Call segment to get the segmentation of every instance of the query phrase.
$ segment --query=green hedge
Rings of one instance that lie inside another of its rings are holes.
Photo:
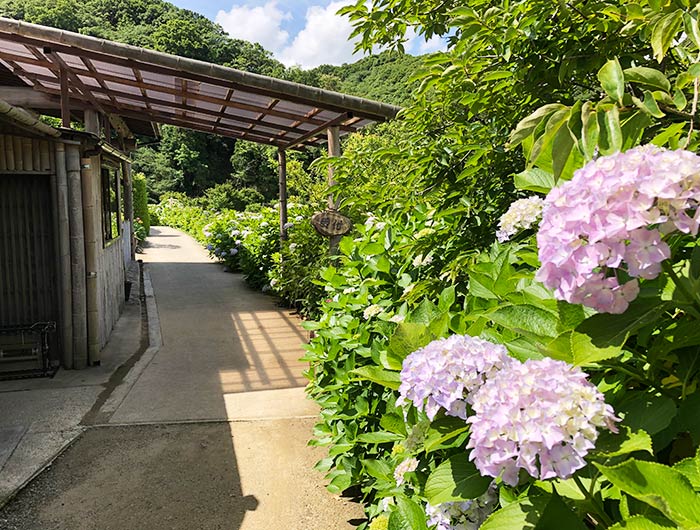
[[[147,183],[145,175],[142,173],[135,173],[133,176],[133,200],[134,218],[140,218],[145,229],[145,234],[148,235],[150,231],[151,221],[148,208],[148,200]]]

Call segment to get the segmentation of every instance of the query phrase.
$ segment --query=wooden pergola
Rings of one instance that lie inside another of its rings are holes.
[[[286,237],[286,150],[327,144],[330,156],[340,155],[339,138],[366,125],[394,118],[401,108],[395,106],[242,71],[222,66],[51,28],[0,17],[0,99],[13,106],[27,108],[37,113],[60,116],[64,127],[69,128],[72,121],[82,121],[90,132],[101,129],[94,117],[101,115],[105,139],[125,151],[135,146],[134,134],[157,136],[160,123],[278,147],[279,152],[280,214],[281,237]],[[329,197],[329,207],[336,203]]]

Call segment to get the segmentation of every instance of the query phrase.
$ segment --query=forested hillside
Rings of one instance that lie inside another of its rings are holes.
[[[260,45],[230,38],[221,27],[203,16],[159,0],[0,0],[0,15],[220,64],[248,71],[396,104],[408,102],[408,79],[420,58],[395,53],[368,57],[355,63],[341,66],[322,66],[312,70],[285,67]],[[180,191],[192,196],[199,195],[213,185],[231,180],[242,185],[254,185],[267,199],[274,195],[275,172],[270,170],[265,149],[241,144],[236,149],[235,140],[164,126],[159,144],[140,149],[135,154],[134,170],[147,174],[152,199],[167,191]],[[302,161],[308,163],[308,155]]]

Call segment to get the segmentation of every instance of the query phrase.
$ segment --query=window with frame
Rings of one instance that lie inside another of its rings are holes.
[[[104,164],[101,170],[102,192],[102,216],[103,240],[105,244],[119,237],[121,230],[120,207],[119,209],[120,195],[119,191],[120,179],[120,171],[117,166]]]

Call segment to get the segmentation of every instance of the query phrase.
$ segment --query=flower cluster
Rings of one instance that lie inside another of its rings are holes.
[[[544,204],[544,200],[536,195],[531,197],[520,199],[511,204],[507,212],[500,217],[499,222],[499,229],[496,234],[499,242],[503,242],[508,240],[519,231],[529,229],[539,220]]]
[[[431,264],[433,261],[433,257],[432,255],[428,255],[424,256],[422,254],[418,254],[413,260],[412,265],[417,268]]]
[[[379,314],[384,310],[381,306],[376,304],[372,304],[364,309],[363,313],[363,317],[366,321],[373,317]]]
[[[370,522],[368,529],[371,530],[388,530],[389,521],[389,517],[385,514],[381,514]]]
[[[614,422],[618,421],[611,407],[604,402],[604,397],[581,370],[564,362],[546,358],[541,360],[529,360],[523,363],[514,362],[492,376],[474,396],[472,407],[475,413],[467,421],[471,426],[471,436],[467,447],[472,449],[471,456],[482,475],[501,476],[505,483],[516,486],[520,468],[534,477],[544,479],[556,477],[567,478],[585,465],[584,458],[594,446],[600,427],[616,431]]]
[[[496,488],[492,485],[485,494],[477,499],[459,502],[447,502],[434,506],[427,503],[425,510],[428,520],[428,525],[434,525],[435,530],[477,530],[494,510],[496,508],[498,497],[496,492]]]
[[[595,160],[575,172],[573,179],[552,190],[547,197],[537,237],[541,266],[536,278],[555,291],[555,297],[573,303],[582,304],[602,312],[623,313],[639,291],[637,278],[652,279],[660,274],[662,262],[670,256],[670,249],[661,237],[675,231],[697,235],[700,224],[700,156],[685,150],[668,151],[650,144]]]
[[[397,486],[400,486],[404,483],[405,479],[404,477],[406,473],[413,472],[417,469],[419,463],[416,458],[408,458],[397,465],[394,472],[394,476]]]
[[[504,346],[495,344],[476,337],[458,335],[454,335],[446,339],[439,339],[412,353],[404,360],[401,375],[400,396],[396,404],[412,401],[417,408],[424,409],[429,418],[433,419],[441,407],[445,409],[447,414],[466,419],[466,404],[471,402],[471,396],[488,378],[511,361]]]

